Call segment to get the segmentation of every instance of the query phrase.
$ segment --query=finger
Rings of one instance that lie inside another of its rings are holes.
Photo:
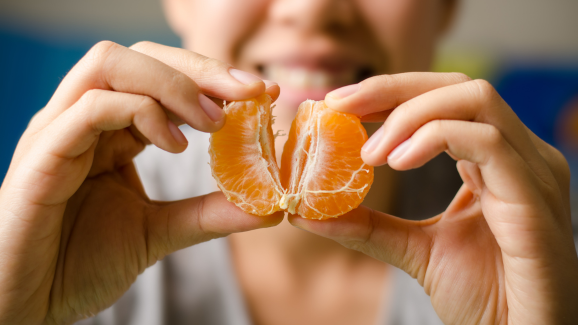
[[[531,170],[526,162],[505,139],[497,128],[488,124],[461,121],[445,120],[436,120],[428,123],[422,127],[409,138],[389,154],[388,163],[395,170],[406,170],[420,167],[440,153],[447,151],[457,158],[469,161],[478,165],[486,187],[497,198],[504,202],[515,203],[527,203],[531,205],[542,200],[542,194],[532,189],[545,187]]]
[[[133,190],[137,191],[137,192],[141,197],[146,198],[148,197],[145,190],[144,186],[140,178],[134,162],[132,161],[119,169],[119,173],[125,182],[127,182]]]
[[[124,129],[132,125],[148,140],[160,148],[173,153],[181,152],[187,147],[187,140],[174,123],[170,122],[162,106],[151,97],[103,90],[92,90],[85,93],[82,98],[69,109],[63,113],[50,125],[42,131],[43,138],[38,145],[52,155],[69,159],[73,159],[84,153],[95,141],[101,132]]]
[[[405,220],[361,206],[338,218],[320,221],[301,218],[297,215],[290,215],[288,219],[290,223],[297,227],[318,235],[335,240],[344,246],[348,248],[357,250],[375,258],[393,265],[403,270],[418,280],[422,285],[427,266],[432,242],[432,238],[428,229],[437,219],[418,222]]]
[[[510,256],[533,258],[535,253],[543,251],[543,247],[550,247],[552,240],[558,240],[559,236],[551,236],[561,229],[568,229],[568,218],[559,217],[566,213],[563,199],[553,179],[547,183],[533,171],[526,160],[516,152],[497,128],[489,124],[448,120],[437,120],[428,123],[421,128],[408,140],[394,150],[388,159],[390,167],[397,170],[405,170],[420,167],[441,152],[446,151],[458,158],[474,163],[478,166],[483,181],[482,190],[474,193],[479,195],[483,214],[491,230],[504,252]]]
[[[272,103],[276,101],[278,98],[280,94],[280,88],[276,82],[268,80],[264,80],[266,87],[266,91],[265,91],[272,99]]]
[[[170,47],[150,42],[139,42],[129,48],[161,61],[177,70],[182,72],[197,83],[206,95],[229,101],[246,99],[255,97],[265,92],[266,86],[262,79],[249,73],[236,69],[225,63],[218,60],[209,58],[194,52],[179,48]]]
[[[420,127],[433,120],[460,120],[486,123],[495,126],[512,147],[527,161],[535,172],[541,174],[545,179],[551,174],[529,137],[524,125],[517,116],[488,82],[481,80],[476,80],[433,90],[410,100],[395,109],[384,123],[382,136],[377,145],[378,150],[373,152],[389,152],[403,141],[408,138]],[[375,163],[384,164],[385,160],[379,161],[372,159]]]
[[[267,80],[263,80],[265,83],[267,88],[265,92],[266,94],[270,96],[272,100],[272,104],[279,96],[280,92],[280,88],[276,82]],[[225,106],[226,102],[221,99],[213,97],[210,97],[210,99],[222,108]]]
[[[281,222],[284,216],[283,212],[279,212],[263,217],[247,214],[233,204],[229,202],[220,191],[203,196],[171,203],[164,203],[157,207],[148,217],[147,221],[148,227],[147,234],[150,260],[155,261],[172,252],[196,244],[215,238],[226,236],[231,233],[248,231],[259,228],[275,226]]]
[[[570,176],[570,169],[567,160],[561,152],[541,139],[526,127],[526,130],[532,142],[549,167],[555,177],[564,198],[568,201],[566,206],[569,206]]]
[[[174,123],[170,122],[163,107],[159,103],[147,96],[102,90],[90,90],[84,94],[82,98],[70,108],[61,114],[50,124],[37,133],[37,139],[33,144],[28,157],[23,163],[15,167],[15,173],[19,174],[20,184],[24,184],[23,198],[38,205],[56,205],[66,202],[88,176],[96,174],[102,168],[92,159],[98,148],[97,144],[103,131],[121,130],[134,125],[144,137],[161,148],[171,152],[181,152],[187,147],[187,140]],[[118,168],[129,162],[145,147],[136,137],[129,137],[133,142],[112,142],[110,150],[105,150],[103,154],[110,155]],[[63,188],[59,191],[53,191],[54,188]],[[30,191],[29,187],[34,187],[34,191]]]
[[[328,93],[325,98],[326,105],[331,108],[336,110],[361,116],[392,109],[413,98],[435,89],[468,81],[472,79],[461,73],[442,73],[420,72],[405,73],[392,75],[382,75],[369,78],[356,85],[347,86]]]
[[[387,110],[385,111],[373,113],[359,117],[362,122],[382,122],[386,120],[393,111],[394,110]]]
[[[81,98],[84,93],[93,89],[111,90],[139,95],[149,96],[159,102],[165,108],[196,129],[203,131],[212,132],[218,130],[224,123],[224,112],[201,92],[199,86],[189,77],[183,73],[151,57],[110,42],[101,42],[94,47],[71,71],[64,79],[47,106],[43,115],[46,125]]]
[[[470,162],[466,160],[459,160],[457,163],[457,168],[460,175],[464,183],[472,193],[476,194],[478,197],[481,196],[483,189],[485,185],[479,166],[477,164]]]

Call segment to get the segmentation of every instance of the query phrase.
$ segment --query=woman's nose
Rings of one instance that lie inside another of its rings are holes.
[[[348,28],[355,23],[355,8],[351,0],[274,0],[270,8],[270,18],[275,22],[290,27],[302,29],[305,32],[321,32],[338,33]]]

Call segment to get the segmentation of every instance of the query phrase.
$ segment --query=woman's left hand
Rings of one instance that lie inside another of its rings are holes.
[[[400,268],[416,278],[430,296],[436,311],[445,324],[575,324],[578,319],[578,260],[572,237],[569,201],[569,167],[562,154],[532,133],[522,122],[488,82],[481,80],[473,80],[461,74],[408,73],[406,74],[377,76],[327,95],[326,104],[333,109],[358,115],[369,121],[385,121],[384,126],[370,138],[362,150],[362,158],[370,165],[388,164],[395,170],[407,170],[419,167],[445,150],[455,160],[464,184],[445,212],[426,221],[410,221],[361,207],[337,219],[326,221],[312,221],[293,216],[289,219],[295,226],[335,240],[347,247],[355,249]]]

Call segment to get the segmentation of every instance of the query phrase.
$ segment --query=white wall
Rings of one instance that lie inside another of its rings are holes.
[[[165,20],[162,9],[162,0],[0,0],[0,24],[12,26],[40,37],[47,37],[59,39],[76,39],[90,37],[90,41],[113,38],[120,39],[130,39],[140,35],[170,36],[174,37]]]
[[[447,48],[476,48],[500,54],[523,56],[529,55],[574,57],[578,60],[578,0],[463,0],[456,23],[444,45]]]

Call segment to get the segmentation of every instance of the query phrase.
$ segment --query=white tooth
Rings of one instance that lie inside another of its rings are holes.
[[[323,76],[321,72],[317,71],[312,71],[310,74],[310,83],[313,88],[318,88],[322,86],[323,86]]]
[[[281,65],[269,65],[265,67],[264,72],[263,72],[267,79],[272,80],[291,87],[304,89],[311,88],[326,88],[335,83],[331,81],[343,81],[346,83],[353,80],[353,73],[348,72],[335,76],[322,70],[310,70],[298,67],[288,67]]]
[[[330,76],[326,73],[322,71],[314,71],[311,75],[311,85],[315,88],[321,88],[328,87],[330,82]]]
[[[295,69],[291,69],[289,75],[288,81],[291,86],[298,88],[307,88],[309,79],[309,73],[304,69],[299,68]]]
[[[279,66],[278,68],[279,76],[280,80],[285,82],[286,83],[290,83],[290,75],[288,69],[282,66]]]
[[[268,66],[264,69],[264,73],[266,77],[266,79],[271,80],[275,80],[274,67],[270,66]]]
[[[272,80],[277,81],[280,77],[279,70],[279,66],[275,65],[273,65],[269,67],[269,75],[271,79]]]
[[[285,83],[286,77],[285,69],[281,66],[277,65],[274,65],[272,71],[273,74],[275,78],[274,81],[282,83]]]
[[[274,81],[278,81],[279,77],[278,66],[274,65],[266,65],[263,72],[265,79]]]

